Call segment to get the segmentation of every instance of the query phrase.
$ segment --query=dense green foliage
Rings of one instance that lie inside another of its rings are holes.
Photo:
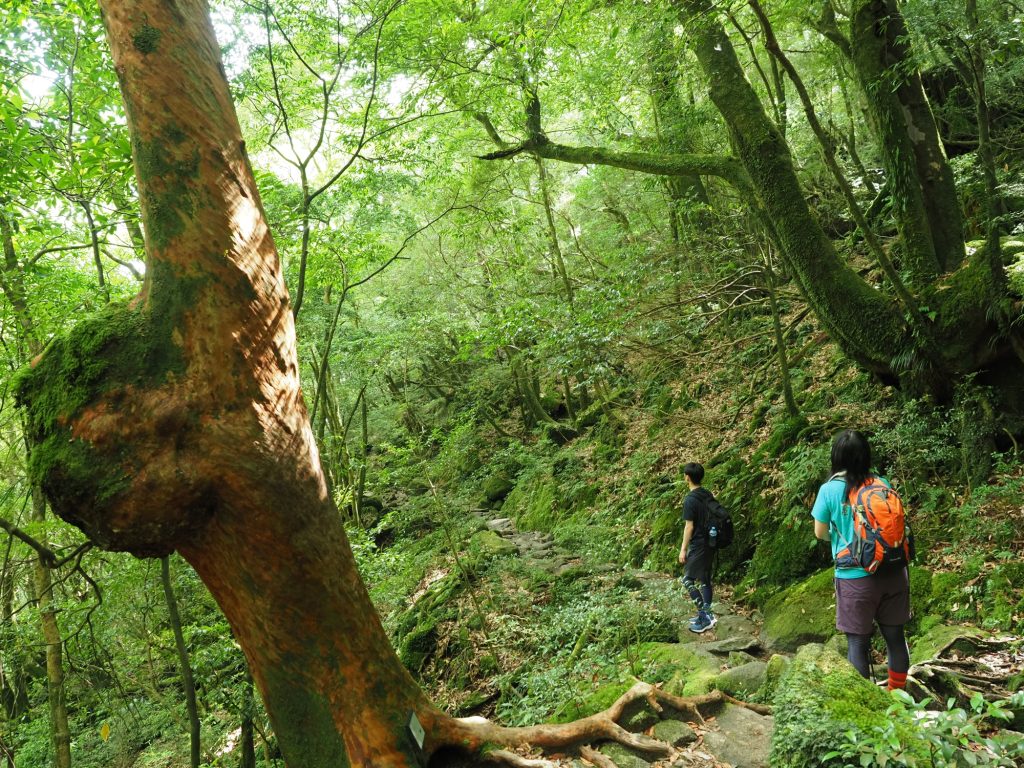
[[[247,143],[297,313],[303,385],[322,459],[365,581],[404,663],[440,705],[457,714],[488,714],[509,725],[568,719],[607,706],[633,677],[668,679],[690,661],[665,650],[691,610],[678,584],[645,582],[645,574],[676,572],[684,461],[703,461],[709,485],[735,514],[738,538],[717,569],[747,606],[766,609],[795,595],[782,590],[829,565],[812,533],[807,509],[827,472],[830,436],[851,425],[871,434],[879,470],[894,480],[912,512],[923,569],[915,577],[916,634],[950,621],[1020,635],[1024,630],[1024,472],[1019,371],[1012,346],[1024,294],[1021,19],[1010,2],[981,1],[981,29],[971,29],[958,4],[921,0],[903,2],[915,58],[951,160],[971,254],[994,226],[1006,267],[1006,292],[974,320],[1003,334],[980,343],[1007,348],[976,372],[958,371],[946,398],[889,386],[925,364],[907,348],[879,350],[900,376],[873,376],[832,337],[756,205],[719,175],[641,173],[639,154],[723,156],[731,138],[708,92],[674,4],[509,2],[493,7],[440,0],[347,4],[277,0],[269,5],[214,1],[213,15]],[[68,561],[55,570],[53,596],[64,647],[75,766],[186,766],[187,727],[171,629],[155,563],[81,549],[83,534],[60,521],[29,518],[31,485],[48,466],[74,469],[67,493],[100,493],[74,440],[34,447],[30,463],[24,437],[71,414],[95,379],[126,355],[147,357],[153,378],[175,369],[165,338],[147,336],[122,306],[140,287],[144,250],[126,124],[94,3],[12,1],[0,18],[0,228],[3,239],[0,516]],[[903,273],[900,200],[884,195],[883,149],[841,45],[850,24],[834,30],[817,3],[786,0],[768,8],[870,222]],[[788,151],[805,200],[843,263],[885,296],[894,288],[858,230],[789,83],[778,77],[752,13],[740,2],[722,19],[750,83]],[[36,768],[52,761],[43,648],[31,576],[36,554],[21,538],[0,537],[0,746],[19,768]],[[206,765],[235,765],[239,725],[252,719],[261,764],[283,765],[230,630],[194,573],[175,560],[174,585],[199,696]],[[992,219],[980,156],[971,52],[976,43],[985,50],[1000,212]],[[947,331],[960,288],[968,311],[987,287],[967,268],[941,281],[917,310]],[[837,766],[864,746],[842,746],[798,721],[777,735],[796,765],[811,765],[830,749]],[[877,724],[890,702],[868,686],[874,720],[854,707],[840,713],[882,744],[892,736],[912,751],[913,707]],[[519,530],[550,534],[555,553],[521,556],[485,527],[487,518],[511,518]],[[584,163],[523,152],[505,159],[479,159],[533,138],[540,129],[554,143],[591,150]],[[13,388],[45,386],[48,394],[31,414],[14,409]],[[828,573],[796,589],[827,601],[815,624],[828,624]],[[42,368],[23,371],[40,346],[72,327]],[[678,692],[704,690],[713,677],[707,669]],[[806,674],[825,657],[804,656],[790,674]],[[872,318],[860,317],[862,337],[873,334]],[[842,707],[841,697],[826,695],[822,707]],[[929,732],[954,729],[948,716]]]

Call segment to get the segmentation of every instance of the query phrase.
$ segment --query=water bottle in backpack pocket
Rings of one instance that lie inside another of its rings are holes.
[[[734,536],[733,525],[730,514],[716,498],[712,497],[705,501],[705,528],[707,536],[708,547],[712,549],[723,549],[731,544]]]
[[[853,542],[848,542],[839,536],[844,547],[836,554],[835,568],[861,568],[872,574],[882,569],[906,567],[914,557],[913,537],[901,499],[895,491],[877,478],[870,478],[865,484],[851,491],[846,502],[853,515]]]

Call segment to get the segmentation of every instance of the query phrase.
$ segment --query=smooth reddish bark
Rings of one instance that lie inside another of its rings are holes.
[[[87,509],[68,510],[73,519],[107,547],[148,555],[176,549],[191,563],[224,611],[247,658],[290,768],[334,765],[403,766],[420,764],[424,757],[406,727],[413,711],[427,726],[439,717],[394,653],[358,573],[337,511],[327,492],[300,387],[292,315],[276,251],[246,154],[204,1],[198,0],[103,0],[101,6],[127,112],[146,235],[148,277],[135,305],[165,337],[175,363],[157,386],[108,388],[71,419],[72,433],[105,459],[131,465],[131,482]]]

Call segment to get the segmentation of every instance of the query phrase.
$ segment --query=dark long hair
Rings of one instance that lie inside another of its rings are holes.
[[[867,439],[861,432],[853,430],[844,430],[835,437],[832,445],[831,456],[832,474],[845,471],[846,486],[843,498],[848,500],[851,490],[858,488],[872,475],[870,471],[871,461],[871,450]]]

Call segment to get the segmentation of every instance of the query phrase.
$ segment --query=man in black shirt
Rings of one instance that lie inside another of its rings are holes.
[[[711,578],[713,551],[708,545],[705,521],[707,500],[714,496],[701,485],[704,475],[704,469],[700,463],[690,462],[683,467],[683,472],[690,490],[683,503],[683,517],[685,524],[683,540],[678,559],[684,567],[683,584],[698,610],[698,614],[688,625],[689,631],[701,633],[713,627],[718,622],[712,610],[712,589]]]

